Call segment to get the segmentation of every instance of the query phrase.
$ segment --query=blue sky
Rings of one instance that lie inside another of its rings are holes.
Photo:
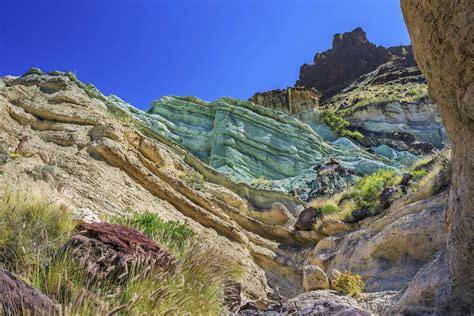
[[[300,64],[311,62],[315,53],[330,48],[333,34],[349,31],[360,25],[365,30],[370,41],[385,46],[408,44],[409,39],[400,9],[398,0],[323,0],[319,1],[287,0],[202,0],[168,0],[136,0],[132,1],[80,0],[0,0],[0,75],[22,75],[29,67],[38,67],[46,71],[57,70],[74,70],[81,81],[94,83],[104,94],[114,93],[139,108],[148,109],[152,101],[164,95],[194,95],[206,100],[213,100],[221,96],[248,98],[256,92],[293,85],[298,77]]]

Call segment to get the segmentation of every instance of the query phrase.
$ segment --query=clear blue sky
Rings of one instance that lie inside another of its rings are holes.
[[[165,95],[194,95],[206,100],[212,100],[222,96],[248,98],[255,92],[293,85],[298,76],[300,64],[311,62],[315,53],[330,48],[333,34],[348,31],[361,25],[372,42],[386,46],[409,44],[409,39],[400,9],[398,0],[323,0],[319,1],[285,0],[241,0],[174,1],[146,0],[125,1],[89,0],[80,1],[70,0],[0,0],[0,75],[22,75],[29,67],[38,67],[46,71],[57,70],[74,70],[81,81],[94,83],[104,94],[116,94],[139,108],[149,109],[151,101]]]

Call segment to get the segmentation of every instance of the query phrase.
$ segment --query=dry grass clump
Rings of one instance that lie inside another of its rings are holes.
[[[222,313],[224,301],[224,285],[227,280],[235,280],[240,277],[241,267],[213,245],[205,245],[195,240],[193,231],[183,224],[162,222],[157,215],[151,213],[139,214],[124,221],[142,230],[152,238],[163,242],[178,255],[177,263],[164,268],[156,269],[154,261],[144,259],[134,261],[126,274],[119,278],[113,273],[100,280],[94,280],[92,275],[87,271],[87,266],[79,264],[64,246],[74,232],[76,223],[69,208],[50,201],[47,195],[21,192],[5,189],[0,197],[0,264],[59,303],[60,313],[64,315],[111,315],[115,314],[128,315],[193,314],[209,315]],[[0,300],[8,305],[8,297]]]
[[[410,195],[410,200],[413,202],[428,198],[440,192],[449,185],[451,178],[451,166],[450,162],[451,156],[451,151],[448,147],[447,149],[439,151],[431,155],[426,157],[419,161],[411,168],[410,173],[413,178],[413,183],[408,192]]]
[[[4,189],[0,198],[0,262],[9,270],[18,271],[23,277],[30,278],[50,262],[52,256],[71,235],[76,223],[70,210],[63,205],[58,205],[40,192],[26,192]]]

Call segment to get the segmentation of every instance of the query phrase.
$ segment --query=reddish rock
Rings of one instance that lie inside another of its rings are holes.
[[[40,291],[26,283],[10,272],[0,267],[0,296],[1,310],[3,311],[3,315],[55,315],[55,303],[48,297]]]
[[[96,279],[100,279],[112,273],[119,275],[127,271],[130,264],[139,260],[148,263],[152,263],[154,267],[165,267],[174,262],[175,258],[167,251],[158,245],[155,241],[151,240],[144,234],[135,229],[126,227],[118,224],[102,223],[92,223],[88,224],[81,224],[79,227],[80,232],[72,237],[67,246],[67,248],[75,259],[79,260],[80,264],[87,266],[90,276]]]

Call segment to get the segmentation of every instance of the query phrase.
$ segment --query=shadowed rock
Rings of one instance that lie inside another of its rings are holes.
[[[15,275],[0,267],[0,299],[2,315],[51,315],[55,314],[55,303],[48,297],[40,291],[20,279]]]
[[[311,230],[318,219],[322,219],[323,215],[320,209],[309,207],[301,212],[297,221],[295,225],[295,228],[299,230]]]

